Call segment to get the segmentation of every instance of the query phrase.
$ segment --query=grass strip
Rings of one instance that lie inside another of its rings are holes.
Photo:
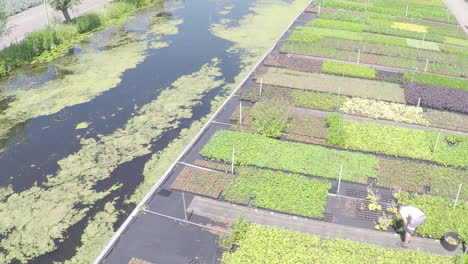
[[[343,239],[328,238],[277,228],[247,223],[244,219],[236,223],[229,237],[224,237],[221,241],[223,246],[227,249],[222,256],[221,263],[226,264],[236,264],[240,263],[261,264],[266,263],[273,264],[296,263],[318,263],[325,264],[346,263],[350,264],[373,263],[407,263],[422,264],[433,263],[444,264],[455,263],[455,257],[440,256],[417,251],[407,250],[392,250],[366,244]],[[229,251],[234,247],[238,248],[234,251]]]
[[[345,63],[336,62],[332,61],[325,61],[322,66],[321,71],[325,73],[339,74],[348,76],[365,78],[370,79],[375,79],[376,75],[376,70],[368,66],[364,65]]]
[[[406,192],[402,192],[394,195],[397,200],[402,203],[408,205],[415,206],[425,213],[426,217],[426,221],[416,229],[417,233],[423,236],[439,239],[448,231],[454,231],[460,234],[462,238],[466,240],[468,236],[468,222],[466,219],[466,213],[468,210],[468,202],[461,200],[458,201],[456,207],[453,207],[454,203],[453,199],[448,199],[436,196],[426,195],[412,195]]]
[[[340,169],[340,165],[343,165],[343,180],[362,183],[366,183],[368,177],[376,178],[377,159],[375,156],[331,149],[315,145],[281,141],[264,137],[256,134],[251,134],[234,131],[218,131],[203,148],[200,153],[204,156],[218,161],[231,162],[232,156],[232,149],[235,148],[235,164],[242,165],[251,165],[268,168],[276,169],[334,179],[338,177]]]
[[[251,197],[255,198],[252,204],[255,206],[309,217],[322,218],[325,207],[328,191],[331,187],[330,183],[323,181],[308,179],[299,175],[288,174],[266,170],[259,170],[252,168],[241,168],[236,171],[236,180],[223,192],[223,196],[228,200],[240,203],[247,203]]]
[[[404,79],[409,82],[413,81],[412,82],[437,86],[468,91],[468,79],[460,79],[443,76],[432,74],[419,72],[405,71],[404,74]]]
[[[337,145],[349,149],[379,153],[382,153],[390,155],[432,161],[445,165],[450,165],[458,167],[468,167],[468,137],[455,135],[445,135],[441,134],[438,141],[438,133],[434,131],[411,129],[388,125],[384,125],[373,123],[367,123],[345,120],[333,115],[328,117],[329,130],[328,143],[332,145]]]

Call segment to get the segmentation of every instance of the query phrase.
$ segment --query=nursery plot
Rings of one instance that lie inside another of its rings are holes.
[[[308,217],[322,218],[324,214],[325,205],[329,189],[331,188],[331,184],[325,181],[321,181],[313,179],[308,179],[303,176],[265,170],[259,170],[251,168],[240,168],[236,170],[236,179],[234,183],[229,185],[223,194],[224,199],[236,202],[246,204],[252,199],[252,205],[263,208],[300,215]]]
[[[350,149],[380,153],[396,156],[433,161],[445,165],[449,165],[459,167],[468,167],[468,137],[464,136],[440,134],[434,131],[417,130],[393,126],[359,122],[347,120],[343,120],[339,118],[329,118],[329,127],[328,143]]]
[[[267,72],[262,77],[263,83],[273,85],[293,88],[297,89],[310,90],[321,92],[339,93],[344,95],[383,100],[388,101],[392,101],[401,103],[405,102],[403,89],[396,84],[355,78],[313,73],[307,73],[284,69],[268,68]]]
[[[456,231],[462,238],[466,238],[468,235],[468,221],[466,221],[466,213],[468,209],[468,202],[463,200],[459,200],[454,208],[454,201],[451,199],[428,195],[412,195],[406,192],[395,194],[395,198],[400,202],[404,204],[410,204],[418,208],[426,214],[426,221],[416,229],[416,233],[422,236],[438,239],[444,236],[447,231]]]
[[[409,104],[416,105],[420,102],[420,105],[442,110],[455,111],[463,113],[468,113],[468,92],[466,91],[456,89],[444,88],[431,85],[414,83],[412,84],[405,84],[403,85],[406,102]]]
[[[228,174],[189,167],[185,167],[182,171],[177,177],[176,181],[172,184],[171,188],[190,192],[206,196],[214,197],[215,198],[219,197],[221,193],[228,185],[234,181],[234,176]]]
[[[411,161],[383,158],[379,159],[377,182],[378,186],[383,186],[391,188],[401,188],[407,191],[422,193],[427,192],[434,195],[443,196],[449,198],[455,198],[459,188],[459,184],[466,183],[467,179],[468,171],[441,166],[419,163]],[[468,200],[468,188],[462,188],[460,195],[460,199]]]
[[[210,140],[208,144],[202,149],[201,154],[206,157],[216,160],[227,162],[231,162],[232,158],[232,148],[235,147],[235,163],[241,165],[251,165],[268,168],[276,169],[315,176],[337,179],[340,171],[340,166],[343,165],[343,180],[362,183],[366,183],[368,177],[375,178],[376,176],[377,159],[375,156],[331,149],[319,146],[292,142],[286,142],[268,138],[260,135],[243,133],[234,131],[218,131]]]
[[[287,263],[348,263],[352,264],[371,263],[407,263],[423,264],[430,263],[449,264],[455,261],[453,257],[447,257],[409,250],[392,250],[357,242],[342,239],[328,238],[271,227],[262,226],[248,223],[244,221],[240,221],[235,225],[234,230],[226,242],[225,248],[229,249],[236,245],[237,250],[233,251],[226,250],[221,260],[223,264],[251,263],[253,264],[270,263],[274,264]]]

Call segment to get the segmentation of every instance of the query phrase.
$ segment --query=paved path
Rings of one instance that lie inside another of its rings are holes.
[[[457,19],[458,22],[465,32],[467,35],[468,33],[468,28],[464,26],[468,26],[468,3],[463,0],[443,0],[443,1],[448,8]]]
[[[263,210],[244,207],[196,196],[192,201],[187,210],[201,216],[233,222],[237,221],[239,217],[243,217],[249,221],[258,224],[283,228],[291,230],[323,236],[346,239],[392,249],[404,250],[399,246],[400,236],[394,233],[363,229],[321,221],[271,212]],[[446,251],[440,244],[438,240],[413,237],[408,249],[443,255],[455,255],[461,252],[461,249],[453,252]]]
[[[6,26],[7,30],[6,34],[1,37],[0,46],[0,51],[14,42],[22,40],[27,34],[47,27],[47,17],[44,4],[31,8],[8,18]],[[82,3],[71,10],[70,14],[72,18],[100,7],[108,3],[108,0],[83,0]],[[63,20],[63,16],[61,12],[56,12],[49,6],[47,7],[49,18],[50,23]]]

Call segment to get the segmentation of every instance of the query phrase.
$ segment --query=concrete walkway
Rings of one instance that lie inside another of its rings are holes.
[[[49,19],[49,23],[53,23],[57,21],[61,21],[64,19],[62,13],[54,10],[48,5],[46,14],[46,7],[42,4],[35,7],[33,7],[22,12],[12,16],[7,19],[5,35],[1,37],[0,46],[0,50],[1,50],[7,47],[12,43],[22,40],[27,34],[37,30],[43,29],[47,27],[47,13]],[[83,0],[81,4],[70,10],[70,16],[73,18],[93,10],[106,4],[109,0]]]
[[[196,196],[189,205],[187,211],[205,217],[233,222],[237,221],[240,216],[251,222],[262,225],[278,227],[301,232],[324,236],[351,240],[391,249],[404,250],[400,246],[400,235],[394,233],[363,229],[321,221],[267,211],[235,205],[228,203]],[[417,250],[434,254],[445,255],[454,255],[461,253],[461,249],[453,252],[446,251],[441,245],[439,240],[428,239],[416,237],[413,237],[408,249],[413,250]]]
[[[456,18],[461,27],[462,27],[466,34],[468,34],[468,27],[467,29],[468,23],[468,3],[463,0],[443,0],[444,3],[450,11]]]

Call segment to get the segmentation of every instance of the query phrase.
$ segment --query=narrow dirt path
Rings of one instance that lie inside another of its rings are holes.
[[[34,31],[42,29],[47,27],[48,23],[53,23],[63,20],[63,16],[61,13],[54,10],[49,6],[47,6],[47,14],[45,6],[42,4],[35,7],[30,8],[22,12],[12,16],[7,19],[5,35],[1,37],[0,46],[0,50],[1,50],[9,46],[13,43],[24,39],[26,35]],[[70,13],[72,18],[95,9],[104,5],[110,1],[107,0],[83,0],[81,4],[73,8]]]

